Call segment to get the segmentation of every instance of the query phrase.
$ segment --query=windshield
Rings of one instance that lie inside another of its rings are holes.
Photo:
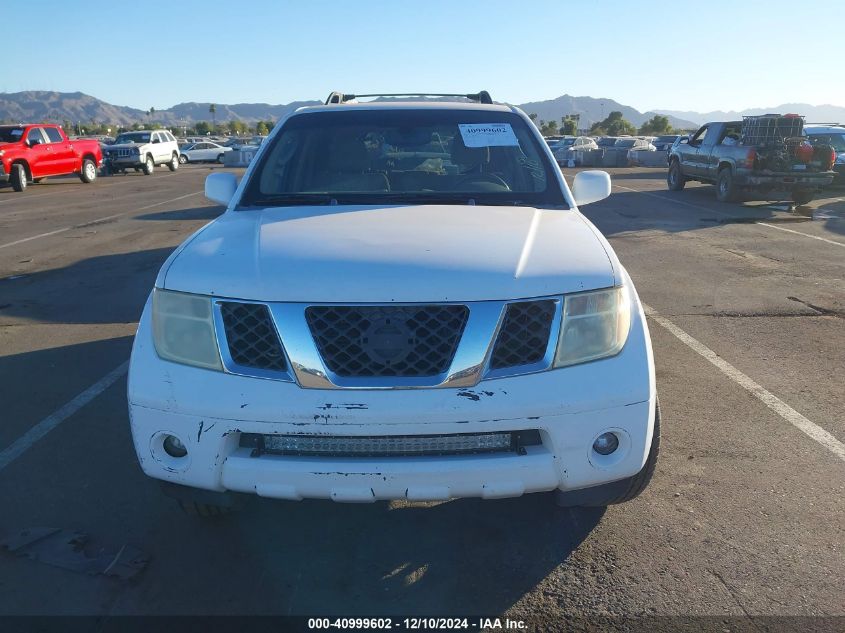
[[[481,204],[566,206],[551,164],[540,149],[537,139],[523,118],[513,113],[470,110],[358,110],[350,108],[342,111],[305,113],[289,119],[263,156],[246,188],[242,204],[249,206],[278,206],[300,204]]]
[[[809,136],[810,139],[813,144],[827,144],[833,147],[837,154],[841,152],[845,152],[845,134],[830,134],[816,135],[814,134]]]
[[[662,136],[659,136],[652,141],[650,141],[654,144],[659,143],[672,143],[679,137],[676,135],[666,135]]]
[[[136,143],[141,144],[150,143],[151,133],[147,132],[138,132],[134,133],[127,133],[121,134],[116,138],[115,144]]]
[[[614,137],[604,137],[598,140],[598,146],[605,147],[614,145],[618,139]]]
[[[16,142],[20,140],[24,131],[23,127],[18,126],[16,127],[0,127],[0,142]]]
[[[560,141],[558,145],[559,147],[564,146],[570,146],[574,144],[576,140],[576,139],[572,138],[568,138]]]
[[[621,139],[616,142],[614,146],[620,148],[631,148],[635,145],[636,141],[635,139]]]

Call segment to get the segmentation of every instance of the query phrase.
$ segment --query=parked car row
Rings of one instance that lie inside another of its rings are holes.
[[[656,151],[656,146],[650,141],[659,137],[641,136],[606,136],[600,137],[578,136],[564,136],[562,137],[546,137],[546,141],[550,148],[559,166],[569,166],[581,163],[580,152],[602,149],[626,152],[626,159],[631,157],[630,152],[639,151]]]

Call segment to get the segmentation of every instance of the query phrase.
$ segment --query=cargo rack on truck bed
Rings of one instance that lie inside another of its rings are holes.
[[[784,143],[788,139],[803,136],[804,117],[796,114],[766,114],[753,116],[743,116],[741,135],[741,141],[742,145],[764,146]]]

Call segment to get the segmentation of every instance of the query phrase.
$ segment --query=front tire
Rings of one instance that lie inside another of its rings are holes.
[[[15,192],[24,192],[28,184],[26,168],[20,164],[13,164],[10,176],[10,182]]]
[[[681,191],[685,186],[686,180],[681,171],[679,163],[677,160],[673,160],[670,164],[667,176],[667,183],[669,191]]]
[[[658,400],[655,406],[654,430],[648,457],[642,469],[636,474],[628,478],[606,484],[580,490],[566,491],[556,490],[556,502],[559,507],[600,507],[628,502],[641,494],[649,484],[654,474],[659,455],[660,443],[660,432],[661,410]]]
[[[218,155],[216,161],[219,164],[223,164],[224,160],[224,154],[222,153]]]
[[[188,157],[183,154],[182,153],[179,157],[179,163],[182,164],[186,164],[188,161]]]
[[[716,184],[716,196],[718,201],[723,203],[734,202],[737,198],[737,191],[731,167],[726,167],[719,171]]]
[[[154,173],[155,165],[152,156],[148,155],[145,160],[143,168],[142,168],[145,175],[151,175]]]
[[[80,174],[80,178],[83,183],[92,183],[96,180],[97,172],[95,163],[90,159],[84,159],[82,163],[82,168]]]
[[[180,164],[179,156],[175,153],[174,153],[169,163],[168,162],[168,167],[171,172],[175,172],[178,168]]]

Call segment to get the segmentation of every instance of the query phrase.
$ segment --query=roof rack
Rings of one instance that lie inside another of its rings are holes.
[[[341,92],[332,92],[326,100],[324,105],[335,104],[340,104],[360,98],[371,97],[409,97],[413,96],[432,97],[461,97],[484,104],[493,104],[492,99],[488,91],[483,90],[477,93],[471,93],[467,94],[459,93],[384,93],[362,94],[345,94]]]

